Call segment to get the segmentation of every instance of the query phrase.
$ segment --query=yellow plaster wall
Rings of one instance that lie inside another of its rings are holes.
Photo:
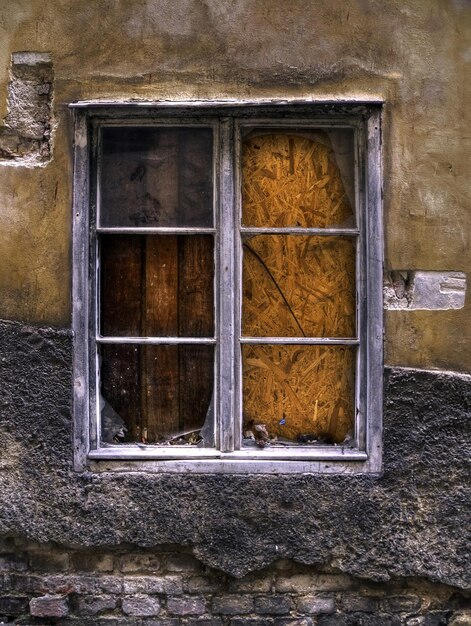
[[[471,2],[463,0],[220,0],[0,0],[0,115],[5,116],[10,54],[19,51],[51,52],[55,70],[54,101],[56,124],[53,161],[43,168],[0,166],[0,317],[50,325],[70,326],[71,119],[67,104],[77,99],[114,98],[172,99],[246,97],[380,97],[386,100],[384,129],[386,268],[464,271],[471,275],[470,140]],[[413,312],[390,311],[386,316],[386,359],[389,364],[462,370],[471,368],[471,306],[469,296],[465,308],[457,311]]]

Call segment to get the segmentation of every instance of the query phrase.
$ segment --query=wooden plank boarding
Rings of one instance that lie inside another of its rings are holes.
[[[178,236],[148,236],[146,256],[144,262],[146,278],[145,311],[146,336],[178,336]],[[146,406],[145,418],[146,438],[150,443],[161,440],[165,435],[177,433],[179,418],[179,401],[178,350],[171,346],[147,347],[143,346],[144,354],[144,366],[142,372]]]

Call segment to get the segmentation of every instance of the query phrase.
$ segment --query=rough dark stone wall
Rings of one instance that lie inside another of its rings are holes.
[[[0,626],[5,622],[25,626],[44,626],[49,623],[64,626],[406,626],[468,626],[471,622],[471,592],[459,591],[452,587],[419,579],[394,579],[386,583],[374,583],[340,573],[332,568],[301,565],[285,559],[255,573],[237,579],[205,566],[191,555],[191,551],[173,546],[161,546],[155,549],[136,549],[126,545],[102,550],[82,550],[50,544],[41,544],[10,538],[0,542]]]
[[[71,466],[71,333],[65,330],[39,329],[12,322],[0,323],[1,418],[0,507],[0,535],[86,548],[128,544],[149,548],[163,544],[189,546],[201,562],[238,577],[285,557],[303,564],[328,564],[342,572],[379,582],[394,577],[420,577],[463,588],[471,583],[469,505],[471,500],[469,470],[465,460],[470,444],[471,377],[398,368],[386,370],[384,457],[383,476],[301,475],[255,476],[218,475],[170,475],[139,472],[73,473]]]

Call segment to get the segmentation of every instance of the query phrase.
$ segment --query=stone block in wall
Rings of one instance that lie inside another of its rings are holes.
[[[77,552],[71,556],[71,564],[74,570],[88,572],[109,572],[113,571],[114,564],[113,561],[113,556],[108,554],[95,554],[87,552]]]
[[[47,164],[52,156],[52,141],[53,119],[52,107],[53,91],[53,73],[52,62],[49,54],[41,52],[19,52],[11,54],[10,81],[8,85],[7,107],[8,111],[5,121],[5,126],[0,128],[0,164],[15,164],[30,167],[35,167]]]
[[[34,598],[29,602],[31,615],[38,617],[45,617],[58,618],[67,616],[69,613],[69,609],[67,597],[54,595],[45,595],[45,596]]]
[[[179,576],[172,575],[170,576],[137,576],[124,578],[123,584],[124,592],[127,593],[148,593],[152,594],[156,593],[167,594],[181,594],[183,591],[183,587],[182,578]]]
[[[5,582],[12,591],[23,593],[44,593],[44,591],[48,591],[45,587],[45,585],[41,577],[24,574],[9,574],[6,579]]]
[[[421,601],[419,597],[410,595],[405,595],[399,596],[388,597],[381,600],[381,606],[385,612],[398,613],[404,612],[409,613],[415,612],[421,607]]]
[[[466,276],[463,272],[449,271],[396,270],[386,272],[384,279],[384,308],[390,310],[446,310],[463,308],[466,294]]]
[[[119,565],[120,571],[124,573],[147,572],[153,573],[159,571],[161,568],[161,564],[156,555],[143,553],[133,553],[131,554],[123,555],[119,560]]]
[[[279,577],[276,582],[276,591],[281,592],[297,592],[302,594],[317,591],[340,591],[349,589],[352,585],[351,579],[347,576],[339,574],[324,574],[318,575],[300,574],[287,577]]]
[[[44,589],[51,594],[66,594],[70,593],[87,594],[87,593],[91,594],[97,592],[97,581],[96,577],[90,575],[86,576],[74,575],[49,575],[42,578],[38,577],[41,582]]]
[[[306,595],[298,598],[296,603],[298,611],[302,613],[314,614],[331,613],[335,610],[335,599],[332,597],[325,597],[313,595]]]
[[[252,597],[248,595],[237,595],[229,595],[217,596],[213,598],[212,607],[213,612],[217,614],[233,615],[251,613],[254,607],[254,601]]]
[[[197,559],[190,554],[177,554],[173,555],[166,555],[164,559],[164,564],[166,571],[171,572],[200,572],[203,566]]]
[[[122,601],[122,609],[125,614],[142,617],[147,616],[153,616],[158,614],[161,608],[159,598],[142,595],[137,595],[135,596],[125,597]]]
[[[271,591],[273,584],[273,578],[270,576],[257,576],[250,575],[238,580],[230,580],[228,587],[229,591],[235,593],[267,593]]]
[[[260,614],[275,615],[281,615],[289,613],[292,607],[292,603],[291,598],[287,595],[274,595],[270,596],[260,596],[255,598],[255,612]]]
[[[94,595],[90,596],[84,596],[79,598],[78,603],[78,610],[79,614],[88,615],[96,615],[106,610],[112,610],[116,608],[117,602],[116,598],[110,595]]]
[[[62,552],[64,553],[49,551],[32,551],[30,554],[30,569],[34,571],[47,572],[63,572],[68,571],[70,564],[69,554]]]
[[[220,590],[221,584],[221,578],[213,575],[209,576],[191,576],[183,580],[183,588],[186,593],[216,593]],[[236,584],[243,581],[234,581]],[[264,591],[269,591],[269,586],[268,589],[264,589]]]
[[[360,612],[373,613],[378,610],[379,599],[373,597],[356,595],[352,596],[348,595],[343,597],[341,601],[341,605],[342,609],[346,612]]]
[[[183,616],[186,615],[201,615],[205,613],[206,609],[206,604],[204,598],[200,597],[170,597],[167,601],[167,610],[170,614]]]
[[[0,555],[0,572],[15,571],[23,571],[27,569],[28,565],[28,558],[26,553],[22,552],[15,552],[13,553],[4,553]]]
[[[5,616],[16,616],[21,614],[27,612],[28,608],[28,598],[24,596],[2,595],[0,598],[0,615]]]

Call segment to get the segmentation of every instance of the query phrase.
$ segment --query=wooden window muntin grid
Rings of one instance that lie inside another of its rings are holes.
[[[223,119],[210,117],[203,120],[200,113],[180,120],[171,117],[150,122],[142,118],[125,117],[113,119],[110,124],[142,126],[146,124],[180,126],[213,125],[215,141],[215,172],[214,179],[219,210],[215,210],[215,218],[222,220],[211,229],[150,228],[124,229],[96,228],[94,223],[93,194],[97,192],[96,179],[92,175],[91,190],[90,232],[93,240],[90,250],[92,292],[97,296],[97,264],[95,232],[131,232],[164,233],[205,232],[221,238],[215,246],[216,277],[225,275],[221,268],[229,267],[230,281],[215,278],[215,294],[217,327],[215,339],[211,338],[211,343],[218,343],[219,363],[216,369],[216,381],[215,390],[219,397],[217,404],[220,414],[216,422],[219,427],[218,445],[213,451],[174,446],[171,451],[158,446],[145,446],[145,453],[139,445],[100,447],[98,443],[99,413],[96,407],[96,388],[90,377],[90,391],[91,445],[86,447],[89,458],[139,459],[202,458],[224,459],[228,453],[237,461],[245,459],[301,461],[335,459],[348,462],[352,460],[364,461],[375,455],[374,467],[378,467],[378,453],[372,454],[367,445],[368,424],[364,406],[368,399],[367,380],[364,374],[367,368],[368,326],[365,313],[368,294],[365,277],[370,258],[366,234],[367,201],[365,194],[368,185],[378,188],[377,177],[371,183],[371,169],[379,170],[379,113],[376,107],[368,120],[355,116],[343,120],[327,118],[275,119],[282,109],[286,116],[286,108],[273,108],[273,118],[252,118],[248,121],[238,119],[234,111]],[[356,338],[347,340],[323,338],[240,338],[240,312],[241,259],[239,235],[256,232],[323,235],[343,234],[354,237],[361,242],[357,247],[357,322],[360,332]],[[356,387],[360,406],[357,410],[355,448],[350,450],[318,447],[285,449],[243,450],[240,443],[241,387],[240,343],[274,343],[324,345],[358,345]],[[296,229],[257,229],[240,227],[240,175],[239,164],[241,128],[245,125],[285,128],[290,125],[299,128],[333,128],[344,125],[355,129],[355,150],[358,156],[358,163],[356,167],[356,202],[357,224],[355,229]],[[96,297],[95,315],[89,316],[91,344],[113,342],[116,338],[104,338],[97,334],[98,298]],[[119,338],[118,343],[131,339],[135,344],[192,343],[178,338]],[[92,169],[96,169],[97,139],[99,135],[94,133],[94,147],[91,157]],[[91,114],[95,131],[109,122]],[[228,325],[224,320],[224,306],[229,300],[232,311]],[[370,218],[377,219],[379,202],[375,196]],[[91,372],[98,370],[96,357],[91,349]],[[84,128],[84,118],[78,113],[76,123]],[[236,362],[227,379],[227,364]],[[367,146],[371,134],[376,144]],[[378,246],[374,246],[374,257],[378,260]],[[78,203],[83,203],[83,193]]]

